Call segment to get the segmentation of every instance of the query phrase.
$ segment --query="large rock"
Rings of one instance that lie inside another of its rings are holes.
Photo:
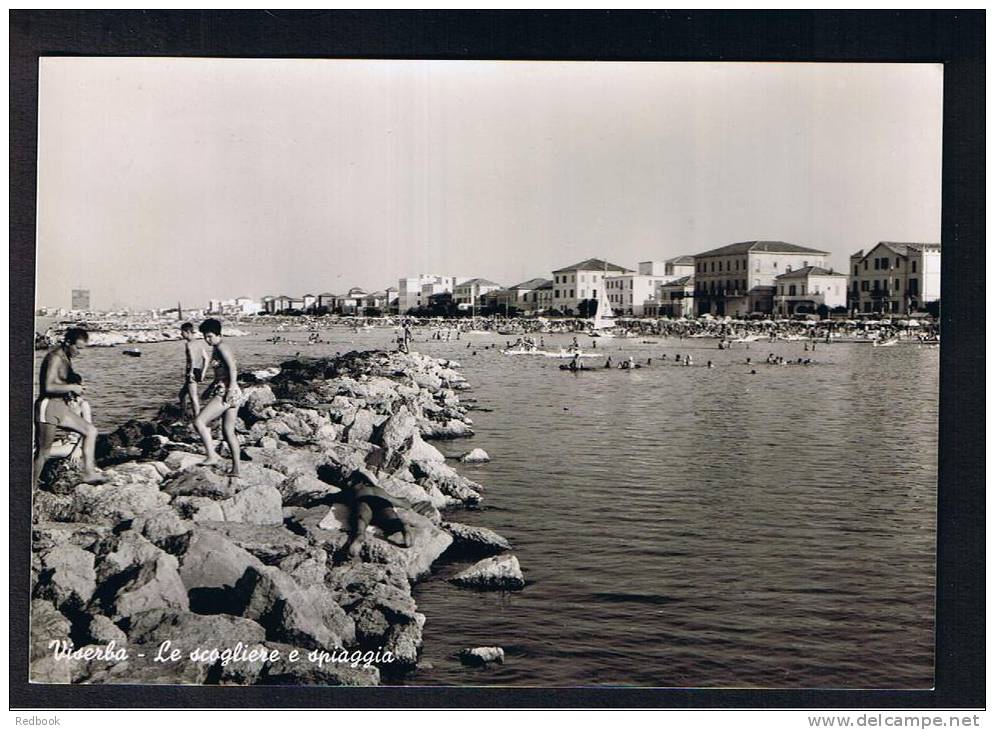
[[[315,473],[310,474],[296,473],[286,478],[278,487],[282,497],[283,504],[290,506],[311,506],[329,501],[333,496],[341,492],[341,488],[318,479]]]
[[[177,450],[171,452],[164,460],[165,465],[171,470],[178,471],[186,470],[202,462],[206,458],[203,454]]]
[[[32,683],[55,684],[66,684],[71,681],[70,670],[66,662],[55,660],[50,642],[54,641],[58,642],[69,641],[71,626],[69,620],[58,611],[53,604],[48,601],[35,599],[31,603],[29,651],[30,667],[29,679]]]
[[[81,610],[91,599],[96,589],[96,577],[93,554],[68,542],[56,546],[40,554],[40,571],[37,590],[39,597],[52,599],[59,609]]]
[[[171,553],[175,554],[185,547],[186,542],[183,538],[195,527],[193,522],[181,518],[174,509],[164,508],[136,520],[132,524],[133,529],[139,530],[146,538],[158,547]]]
[[[307,539],[291,532],[282,526],[266,526],[226,522],[204,523],[205,526],[223,535],[239,547],[245,550],[267,565],[276,565],[289,556],[307,553],[310,547]]]
[[[136,532],[128,532],[121,536],[114,551],[105,556],[99,566],[99,574],[102,580],[97,597],[105,611],[116,619],[129,617],[135,614],[154,609],[189,610],[189,602],[186,589],[179,576],[177,558],[158,548]]]
[[[36,490],[33,495],[32,504],[32,518],[35,523],[70,522],[75,521],[76,515],[75,499],[72,495],[56,494],[50,491]]]
[[[68,543],[88,551],[92,551],[95,545],[111,535],[111,527],[84,523],[60,522],[42,522],[34,525],[32,532],[32,546],[33,550],[42,552],[62,544]]]
[[[377,419],[376,414],[369,410],[364,408],[357,411],[351,424],[346,431],[346,440],[349,443],[362,442],[369,442],[372,436],[377,423]]]
[[[389,450],[398,451],[407,448],[413,441],[417,434],[417,421],[407,408],[402,406],[383,423],[376,431],[372,438],[373,442],[378,444]]]
[[[460,461],[464,463],[485,463],[490,461],[490,458],[486,451],[481,448],[475,448],[465,453],[460,457]]]
[[[478,504],[483,500],[478,490],[481,486],[459,474],[451,467],[443,463],[431,461],[423,461],[412,464],[412,472],[417,482],[423,485],[432,485],[444,494],[463,504],[474,505]]]
[[[172,496],[188,496],[205,497],[217,500],[230,498],[236,493],[235,482],[228,477],[212,469],[194,466],[179,472],[164,484],[163,489]]]
[[[159,490],[158,482],[142,482],[122,485],[109,484],[93,485],[80,484],[75,488],[74,511],[76,521],[112,525],[125,520],[130,520],[155,511],[170,502],[170,495]]]
[[[525,581],[517,558],[513,555],[502,555],[484,559],[465,570],[450,578],[450,582],[463,586],[486,590],[519,590],[525,587]]]
[[[432,565],[446,550],[452,542],[452,537],[432,523],[429,519],[411,510],[398,508],[397,513],[405,523],[412,543],[410,547],[401,547],[382,539],[367,540],[364,544],[362,554],[366,559],[381,563],[396,562],[403,566],[410,580],[415,581],[431,572]]]
[[[229,499],[218,502],[224,521],[266,525],[278,525],[283,523],[282,506],[282,501],[280,493],[275,487],[261,484],[253,484]]]
[[[487,528],[467,525],[455,522],[445,522],[440,526],[452,536],[454,541],[447,555],[460,556],[477,556],[492,555],[512,549],[510,543],[503,537],[494,531]]]
[[[216,531],[199,526],[192,532],[186,549],[180,559],[179,576],[189,596],[191,610],[200,613],[237,613],[240,609],[240,596],[235,590],[235,586],[249,568],[263,566],[258,559],[223,535]]]
[[[480,666],[489,663],[504,663],[505,654],[503,648],[499,647],[478,647],[474,648],[465,648],[460,651],[459,656],[462,663],[472,666]]]
[[[249,568],[237,587],[244,598],[243,616],[252,619],[266,628],[268,639],[316,649],[333,649],[351,644],[355,639],[355,629],[353,623],[322,586],[303,588],[277,568],[263,566],[258,568]]]

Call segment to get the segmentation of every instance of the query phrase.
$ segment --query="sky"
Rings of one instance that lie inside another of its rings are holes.
[[[594,256],[628,267],[747,240],[783,240],[831,252],[829,264],[845,270],[849,255],[878,241],[940,241],[942,66],[927,64],[501,62],[120,58],[44,58],[40,70],[37,265],[37,306],[69,307],[72,287],[89,288],[93,308],[203,307],[211,298],[385,289],[403,276],[430,274],[486,278],[508,286]]]

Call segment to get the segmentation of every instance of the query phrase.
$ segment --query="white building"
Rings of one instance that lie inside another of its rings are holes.
[[[807,266],[775,277],[774,313],[781,316],[790,316],[797,313],[817,313],[818,308],[823,305],[831,309],[846,306],[847,292],[847,278],[845,274],[814,266]]]
[[[399,278],[397,293],[398,305],[398,312],[402,314],[428,304],[428,297],[434,294],[452,292],[456,285],[456,277],[429,275],[422,275],[415,277]]]
[[[810,266],[824,268],[829,253],[782,241],[748,241],[728,245],[694,255],[694,272],[696,311],[698,315],[707,313],[720,316],[743,316],[756,312],[769,314],[773,311],[776,276]]]
[[[927,303],[940,299],[941,244],[937,243],[916,243],[880,242],[866,253],[859,251],[850,258],[850,273],[849,306],[851,310],[863,313],[906,313],[924,310]]]
[[[664,274],[671,280],[694,275],[695,271],[695,260],[693,256],[688,255],[684,255],[669,259],[664,262]]]
[[[553,286],[552,309],[565,313],[578,314],[581,302],[587,300],[599,300],[605,295],[605,281],[607,277],[633,273],[632,270],[595,258],[591,258],[552,272],[553,276]]]
[[[454,289],[454,300],[457,305],[466,305],[460,308],[470,308],[480,304],[480,300],[481,296],[493,291],[499,290],[501,286],[495,282],[482,278],[473,278],[457,284]]]
[[[690,275],[674,279],[670,279],[655,286],[653,298],[645,302],[643,312],[647,316],[678,318],[694,316],[694,277]]]
[[[656,287],[664,283],[668,278],[665,273],[666,266],[664,262],[640,262],[639,267],[639,273],[632,273],[606,277],[606,285],[609,303],[616,314],[636,316],[642,316],[644,312],[644,304],[655,297]]]

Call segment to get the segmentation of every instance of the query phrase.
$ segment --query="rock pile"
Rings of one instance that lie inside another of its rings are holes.
[[[131,421],[100,441],[98,455],[110,481],[97,487],[81,484],[64,461],[46,472],[33,503],[31,678],[37,682],[375,685],[417,665],[425,619],[412,599],[411,584],[428,575],[437,559],[477,558],[510,550],[507,540],[489,530],[442,521],[441,511],[480,503],[482,486],[458,474],[426,439],[471,436],[473,427],[456,393],[468,387],[456,363],[417,354],[352,352],[338,358],[290,361],[263,382],[249,373],[237,428],[243,455],[241,480],[232,480],[219,471],[195,465],[202,458],[189,427],[167,406],[150,422]],[[381,487],[398,502],[397,512],[407,525],[411,546],[401,547],[371,526],[358,558],[350,558],[344,549],[353,526],[347,480],[359,467],[375,472]],[[484,588],[524,586],[517,560],[512,572],[505,560],[490,575],[463,582]]]

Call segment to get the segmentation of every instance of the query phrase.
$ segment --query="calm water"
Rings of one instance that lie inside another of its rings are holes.
[[[639,371],[560,372],[560,360],[531,356],[505,356],[485,346],[508,338],[467,334],[461,342],[416,342],[418,351],[460,360],[482,410],[474,412],[475,439],[438,444],[449,455],[482,446],[494,461],[459,470],[486,486],[485,507],[452,518],[497,529],[512,542],[530,585],[514,594],[479,593],[455,588],[441,579],[460,566],[447,566],[415,591],[420,608],[428,617],[423,658],[430,666],[409,677],[410,684],[574,686],[607,685],[733,687],[928,687],[932,685],[938,380],[938,350],[905,345],[888,348],[837,344],[804,353],[802,343],[754,343],[719,352],[713,340],[602,341],[598,350],[655,362]],[[88,349],[78,363],[102,430],[151,413],[181,385],[182,351],[180,343],[142,345],[142,359],[127,358],[117,349]],[[265,344],[268,332],[231,340],[243,369],[268,366],[295,353],[318,355],[392,345],[391,329],[359,333],[331,332],[331,346],[305,346],[306,333],[288,334],[302,344]],[[502,645],[508,654],[505,665],[471,670],[454,659],[460,647]],[[763,361],[769,351],[790,358],[812,356],[815,365],[758,366],[752,376],[744,358]],[[697,367],[682,368],[671,361],[675,353],[691,353]],[[568,336],[546,336],[547,347],[568,343]]]

